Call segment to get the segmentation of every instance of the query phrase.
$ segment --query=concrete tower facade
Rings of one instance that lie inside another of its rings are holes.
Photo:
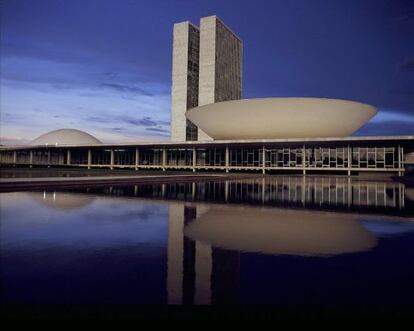
[[[189,109],[198,106],[198,91],[199,69],[199,28],[189,22],[182,22],[174,25],[173,36],[173,53],[172,76],[172,99],[171,103],[172,107],[171,130],[171,141],[197,140],[197,127],[185,118],[185,112]]]
[[[199,106],[224,101],[241,99],[242,93],[242,42],[239,37],[235,34],[216,16],[202,17],[200,23],[200,58],[199,81]],[[198,129],[198,140],[211,140],[211,138],[200,129]]]
[[[217,16],[209,16],[200,19],[200,29],[189,22],[178,23],[174,25],[173,52],[172,97],[171,141],[198,140],[212,140],[209,136],[199,129],[185,117],[186,111],[197,106],[223,101],[240,99],[242,92],[242,42]]]

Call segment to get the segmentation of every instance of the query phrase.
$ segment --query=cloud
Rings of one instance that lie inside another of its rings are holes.
[[[26,39],[23,42],[11,39],[3,41],[3,49],[2,54],[4,57],[19,58],[29,58],[41,60],[49,60],[54,62],[78,64],[80,63],[85,64],[89,64],[95,62],[95,57],[90,53],[83,51],[75,51],[72,49],[62,49],[49,43],[41,42],[33,42]]]
[[[84,130],[97,136],[102,136],[109,142],[153,139],[160,136],[161,132],[145,131],[149,127],[159,127],[162,131],[169,123],[169,85],[151,80],[140,74],[140,68],[132,68],[127,65],[121,66],[111,63],[102,63],[100,59],[90,62],[80,56],[71,60],[58,52],[48,56],[43,56],[47,51],[47,47],[31,48],[26,52],[22,46],[20,50],[2,50],[1,79],[2,98],[0,99],[1,117],[0,129],[3,136],[22,136],[30,140],[39,135],[50,130],[68,126]],[[150,113],[151,117],[145,116]]]
[[[0,145],[22,145],[27,144],[30,140],[24,138],[18,137],[0,136]]]
[[[170,126],[170,121],[166,121],[158,120],[157,122],[159,125]]]
[[[123,115],[118,115],[108,114],[108,117],[95,115],[96,116],[89,116],[85,118],[85,121],[92,123],[97,123],[96,128],[101,127],[102,129],[102,125],[107,124],[117,125],[118,126],[113,126],[103,129],[122,134],[124,137],[133,138],[141,128],[146,132],[152,136],[167,137],[169,136],[170,132],[169,126],[170,122],[168,121],[155,119],[149,116],[140,118],[131,116]]]
[[[109,71],[107,72],[103,72],[102,75],[108,78],[113,79],[118,77],[119,75],[119,73],[117,72],[113,72]]]
[[[378,136],[383,135],[414,135],[414,116],[399,112],[394,110],[386,109],[381,109],[377,115],[361,128],[354,133],[355,136],[363,136],[365,135],[370,136],[374,135]]]
[[[407,114],[393,110],[385,109],[381,109],[375,117],[371,119],[369,123],[384,123],[393,122],[395,121],[409,123],[413,124],[413,128],[414,126],[414,115],[412,114]]]
[[[158,128],[154,128],[150,127],[148,128],[147,128],[144,130],[150,131],[162,133],[170,133],[170,130]]]
[[[154,94],[142,88],[135,85],[130,85],[111,83],[104,83],[100,84],[100,87],[106,88],[121,92],[125,92],[143,95],[146,96],[154,96]]]
[[[119,93],[119,97],[126,100],[136,99],[140,96],[149,97],[155,97],[169,93],[169,86],[162,82],[156,82],[146,73],[146,68],[139,68],[130,64],[109,63],[86,53],[55,51],[56,46],[38,43],[13,43],[7,42],[1,52],[1,84],[11,86],[15,88],[28,88],[40,90],[46,92],[66,90],[79,90],[79,96],[97,97],[112,91]]]
[[[374,122],[370,122],[357,131],[354,135],[359,136],[368,135],[366,136],[375,135],[414,135],[414,122],[407,122],[395,120],[394,121]]]
[[[85,118],[85,120],[89,122],[106,123],[110,123],[113,121],[109,118],[108,118],[97,116],[90,116]]]
[[[110,114],[109,117],[99,116],[89,116],[84,119],[89,122],[104,123],[112,123],[116,122],[121,123],[125,123],[129,125],[143,127],[147,128],[152,127],[157,127],[170,125],[168,121],[154,119],[151,117],[136,118],[131,116],[121,115],[123,116],[114,115]]]
[[[1,120],[4,122],[17,123],[20,121],[25,120],[25,117],[20,114],[5,112],[1,112],[0,115]]]
[[[137,119],[125,117],[121,119],[128,124],[137,125],[135,126],[152,127],[157,126],[157,122],[151,119],[151,117],[146,117],[141,119]]]

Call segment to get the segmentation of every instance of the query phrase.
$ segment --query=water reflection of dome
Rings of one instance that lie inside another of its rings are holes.
[[[91,203],[95,200],[95,196],[84,194],[79,194],[63,192],[33,192],[29,193],[32,198],[37,202],[52,208],[59,209],[78,209],[83,207]]]
[[[191,239],[207,243],[212,246],[241,251],[258,252],[269,254],[285,254],[309,256],[316,255],[334,255],[346,253],[351,253],[369,250],[376,245],[376,238],[368,231],[350,214],[326,213],[294,210],[230,207],[214,208],[197,218],[185,227],[184,234]]]

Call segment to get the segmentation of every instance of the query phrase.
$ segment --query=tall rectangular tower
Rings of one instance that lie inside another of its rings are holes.
[[[199,106],[217,102],[240,99],[242,94],[242,42],[238,36],[234,33],[216,16],[202,17],[200,23],[200,58],[199,81]],[[199,140],[207,140],[212,139],[200,129],[198,131]]]
[[[185,118],[185,113],[188,109],[199,106],[222,101],[240,99],[242,92],[242,41],[216,16],[209,16],[200,19],[200,30],[189,22],[178,23],[174,25],[173,59],[172,106],[172,141],[197,140],[210,140],[211,138]]]
[[[198,106],[198,91],[199,69],[199,29],[189,22],[183,22],[174,24],[173,37],[173,54],[172,77],[172,98],[171,105],[172,109],[171,122],[171,141],[197,140],[197,127],[185,118],[185,112],[189,109]]]

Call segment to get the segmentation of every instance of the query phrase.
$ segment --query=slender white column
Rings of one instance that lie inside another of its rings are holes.
[[[135,153],[135,170],[138,170],[139,162],[139,150],[140,149],[136,148]]]
[[[306,175],[306,168],[305,170],[306,164],[306,150],[304,145],[303,144],[302,153],[302,163],[303,171],[303,175]]]
[[[110,169],[113,170],[114,162],[114,151],[115,150],[111,149],[110,154]]]
[[[225,153],[225,170],[227,174],[229,171],[229,150],[228,146],[226,146]]]
[[[166,168],[166,150],[164,147],[162,150],[162,170],[164,171],[166,170],[165,166]]]
[[[263,144],[262,149],[262,173],[265,174],[265,166],[266,156],[265,151],[266,153],[265,147]]]
[[[192,196],[192,200],[195,200],[196,192],[196,183],[194,182],[192,182],[192,192],[191,190]]]
[[[196,170],[196,160],[197,162],[196,155],[196,149],[197,148],[193,147],[192,156],[192,169],[194,173]]]
[[[70,165],[71,163],[71,152],[68,148],[67,153],[67,165]]]
[[[400,170],[401,168],[401,147],[402,146],[398,145],[398,176],[401,176],[402,175]]]
[[[87,158],[88,165],[88,169],[89,169],[91,168],[92,158],[91,150],[89,148],[88,150],[88,160]]]

